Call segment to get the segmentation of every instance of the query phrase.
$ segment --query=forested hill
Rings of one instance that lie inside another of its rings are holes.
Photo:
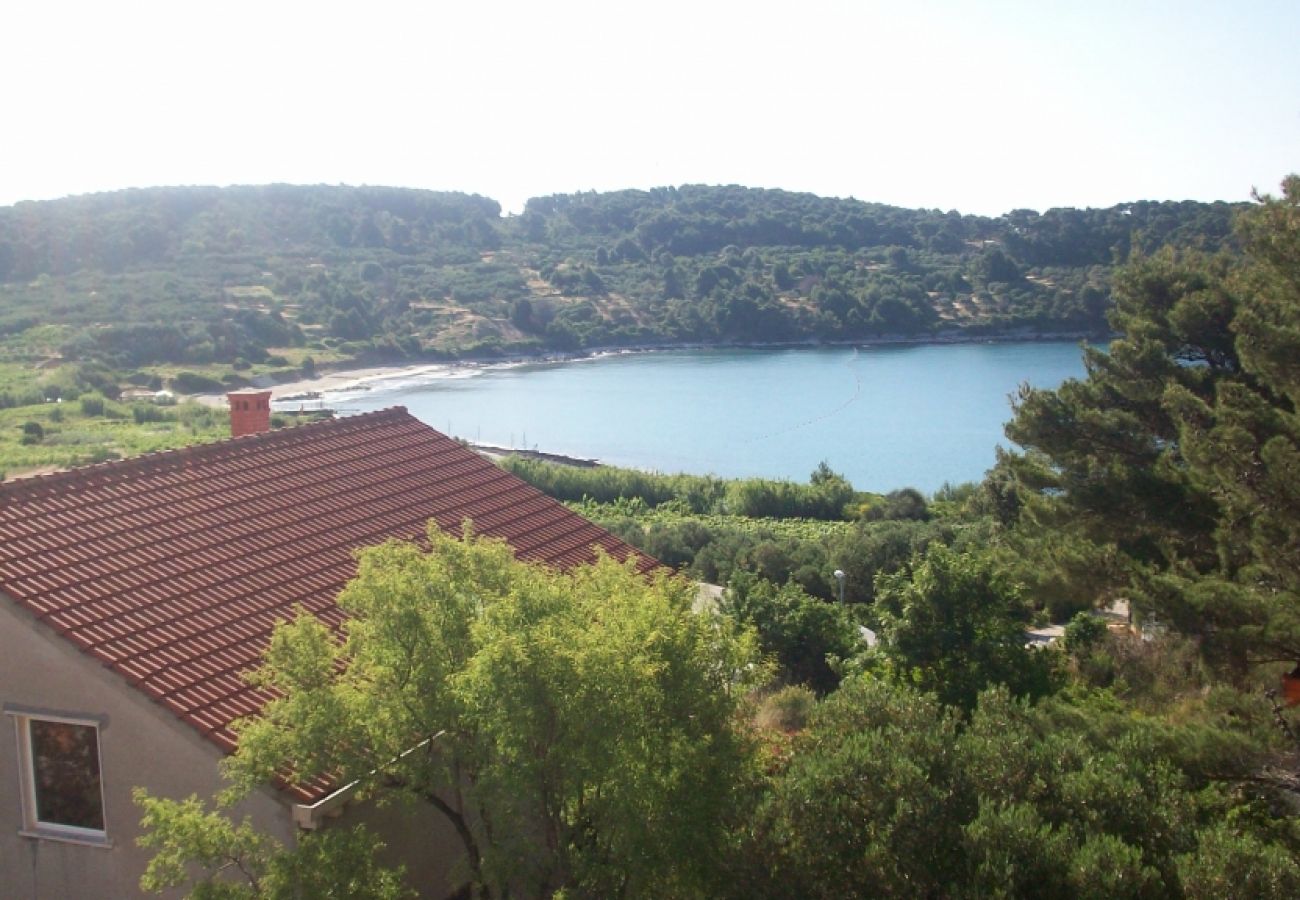
[[[894,335],[1089,333],[1104,331],[1112,267],[1134,250],[1151,251],[1169,242],[1215,251],[1230,240],[1234,204],[1139,202],[1102,210],[1016,211],[994,218],[895,207],[772,190],[703,186],[555,196],[530,200],[523,215],[502,218],[497,202],[479,196],[386,188],[266,186],[135,190],[0,207],[0,346],[27,362],[97,360],[119,370],[171,366],[254,373],[304,360],[485,355],[684,342],[848,340]]]

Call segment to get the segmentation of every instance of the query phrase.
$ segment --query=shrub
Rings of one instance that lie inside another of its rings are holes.
[[[756,723],[760,728],[792,733],[804,730],[816,704],[816,695],[807,687],[800,685],[789,685],[769,695],[761,702],[756,717]]]
[[[781,587],[747,573],[735,573],[720,605],[721,611],[757,630],[762,650],[775,658],[783,678],[823,694],[831,692],[839,685],[840,676],[830,660],[847,658],[860,649],[856,629],[844,607],[811,597],[799,585],[788,583]]]
[[[167,417],[166,413],[161,409],[151,404],[135,404],[132,408],[132,415],[136,424],[143,424],[151,422],[158,422],[165,421]]]
[[[1106,623],[1099,617],[1089,612],[1078,612],[1065,628],[1062,640],[1064,648],[1072,653],[1086,650],[1092,647],[1104,638],[1107,633]]]
[[[224,390],[224,385],[216,380],[188,371],[183,371],[176,374],[172,379],[172,386],[176,391],[187,394],[206,393],[216,393]]]
[[[882,501],[866,510],[864,518],[870,521],[891,520],[927,520],[930,516],[924,497],[914,488],[904,488],[888,493]]]

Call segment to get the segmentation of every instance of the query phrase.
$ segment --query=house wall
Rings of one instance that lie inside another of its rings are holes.
[[[449,896],[467,880],[463,847],[452,825],[430,805],[395,803],[379,806],[372,802],[346,804],[338,817],[326,819],[325,828],[347,827],[362,824],[386,844],[378,859],[386,866],[404,866],[406,883],[418,891],[421,897],[442,898]]]
[[[222,752],[190,727],[42,624],[0,594],[0,704],[104,720],[99,732],[106,832],[112,847],[91,846],[19,835],[23,827],[14,716],[0,716],[0,895],[8,900],[44,900],[120,898],[140,895],[139,880],[151,854],[136,846],[141,811],[131,801],[131,788],[145,785],[153,795],[181,799],[195,793],[206,800],[224,786],[217,771]],[[236,811],[237,818],[248,814],[259,829],[290,845],[296,838],[289,805],[271,791],[252,793]]]

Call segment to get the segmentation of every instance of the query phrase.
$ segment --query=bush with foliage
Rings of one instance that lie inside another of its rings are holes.
[[[862,645],[857,628],[846,607],[812,597],[796,584],[788,583],[780,587],[755,575],[740,572],[732,576],[720,607],[722,611],[756,630],[763,650],[775,657],[780,676],[791,685],[804,685],[823,695],[831,691],[839,684],[838,662],[857,653]]]

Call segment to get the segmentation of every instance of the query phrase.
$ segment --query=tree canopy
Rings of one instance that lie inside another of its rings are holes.
[[[1237,895],[1228,879],[1241,876],[1254,896],[1283,898],[1300,887],[1294,823],[1270,836],[1251,825],[1252,792],[1225,787],[1230,772],[1242,776],[1259,762],[1258,743],[1215,733],[1219,726],[1198,722],[1171,727],[1097,700],[1051,699],[1032,706],[999,688],[981,693],[970,721],[963,725],[953,710],[908,687],[857,674],[821,703],[773,777],[770,791],[754,821],[746,851],[757,861],[736,896],[841,897],[869,891],[883,897],[1156,897]]]
[[[713,864],[738,809],[737,787],[747,754],[745,736],[733,728],[733,717],[750,679],[757,675],[754,641],[723,618],[692,613],[693,586],[662,575],[650,581],[610,559],[561,574],[515,560],[508,545],[467,534],[460,540],[430,527],[427,549],[395,541],[361,552],[358,576],[339,598],[349,617],[343,644],[310,614],[278,628],[256,681],[278,695],[258,718],[246,722],[227,768],[237,792],[273,780],[357,782],[360,798],[393,795],[431,804],[453,825],[463,844],[467,880],[477,897],[544,896],[566,889],[582,896],[645,895],[653,886],[673,895],[702,894],[719,873]]]
[[[985,558],[935,545],[915,560],[909,571],[879,575],[877,581],[876,617],[879,621],[881,655],[897,677],[937,696],[945,705],[971,710],[980,692],[991,685],[1004,685],[1020,696],[1039,696],[1049,691],[1046,660],[1025,647],[1026,608],[1013,585]]]
[[[1163,251],[1133,264],[1121,276],[1112,323],[1120,335],[1106,352],[1086,351],[1088,376],[1052,390],[1022,389],[1008,435],[1026,450],[1006,458],[1003,465],[1014,472],[1028,502],[1024,512],[1065,552],[1035,557],[1091,570],[1093,576],[1061,579],[1092,591],[1094,598],[1128,592],[1144,611],[1202,639],[1208,651],[1237,667],[1251,660],[1300,659],[1300,569],[1296,555],[1300,526],[1298,398],[1300,394],[1300,210],[1300,180],[1291,177],[1281,198],[1265,197],[1239,219],[1243,258]]]

